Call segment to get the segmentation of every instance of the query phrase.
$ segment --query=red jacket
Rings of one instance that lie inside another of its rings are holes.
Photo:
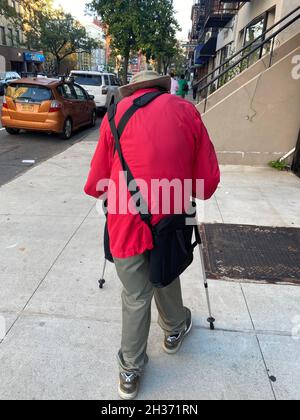
[[[207,200],[214,194],[220,181],[220,173],[216,154],[206,129],[196,108],[190,103],[174,95],[165,94],[137,112],[129,122],[121,138],[122,149],[125,159],[135,178],[145,180],[149,188],[148,197],[144,197],[150,204],[149,209],[153,215],[152,208],[159,208],[158,213],[153,216],[152,222],[155,226],[166,215],[156,201],[157,197],[153,197],[150,186],[153,179],[161,180],[165,179],[171,181],[175,179],[184,180],[193,180],[193,196],[197,195],[195,191],[195,180],[204,180],[204,197],[198,194],[197,198]],[[91,168],[85,188],[85,193],[99,199],[105,191],[97,191],[99,181],[110,178],[122,192],[123,197],[117,197],[117,210],[124,196],[128,203],[131,197],[124,178],[119,174],[122,169],[118,155],[115,151],[115,144],[106,115],[103,121],[100,131],[100,139],[91,164]],[[112,255],[116,258],[127,258],[142,254],[146,251],[153,249],[153,244],[151,231],[138,214],[115,214],[111,211],[108,215],[108,227],[110,238]],[[133,104],[133,100],[142,95],[156,89],[144,89],[127,98],[123,99],[118,105],[116,120],[117,125],[128,108]],[[174,206],[171,205],[170,214],[174,214]],[[111,189],[108,193],[108,201],[110,201]]]

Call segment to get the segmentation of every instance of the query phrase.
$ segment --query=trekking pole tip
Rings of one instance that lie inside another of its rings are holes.
[[[214,325],[216,320],[213,318],[208,318],[208,320],[207,320],[210,325],[210,328],[212,331],[215,330],[215,325]]]
[[[104,279],[100,279],[102,280],[99,280],[99,288],[102,289],[103,289],[104,285],[106,282]]]

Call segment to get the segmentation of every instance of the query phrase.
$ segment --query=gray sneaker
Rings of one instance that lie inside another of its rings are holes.
[[[132,400],[136,398],[138,393],[139,387],[140,378],[137,374],[133,373],[129,373],[123,372],[120,374],[119,389],[119,395],[121,399],[126,400]]]
[[[165,340],[163,346],[163,350],[168,354],[173,355],[171,354],[176,354],[180,349],[184,339],[191,331],[193,325],[192,320],[192,316],[191,311],[187,308],[185,308],[187,312],[187,318],[186,327],[185,329],[182,333],[169,336],[165,337]]]

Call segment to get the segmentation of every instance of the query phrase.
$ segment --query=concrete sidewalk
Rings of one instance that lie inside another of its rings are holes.
[[[0,399],[117,399],[117,372],[116,355],[120,345],[121,322],[120,283],[111,264],[108,269],[106,288],[101,292],[97,287],[102,265],[102,250],[101,243],[104,219],[97,214],[94,200],[87,198],[82,192],[91,157],[95,147],[94,137],[85,141],[35,168],[0,189],[0,315],[6,319],[7,335],[0,345]],[[205,297],[199,271],[198,258],[182,279],[185,301],[193,311],[195,328],[178,355],[171,357],[164,354],[161,347],[163,336],[157,325],[154,312],[149,350],[150,362],[144,375],[140,399],[200,400],[205,399],[300,399],[300,287],[264,285],[211,281],[210,285],[217,330],[212,332],[208,329]],[[291,174],[277,172],[271,169],[224,167],[222,183],[215,197],[206,205],[205,220],[212,222],[237,223],[300,227],[300,180]]]

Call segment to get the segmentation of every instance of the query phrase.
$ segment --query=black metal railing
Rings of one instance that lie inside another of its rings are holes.
[[[228,4],[222,3],[218,0],[208,0],[206,4],[206,27],[210,27],[210,21],[213,22],[215,18],[217,22],[222,21],[226,22],[235,15],[239,8],[238,4],[232,3],[230,8],[229,9]]]
[[[298,7],[265,31],[257,38],[246,45],[205,76],[199,81],[193,85],[193,90],[197,89],[197,93],[200,98],[205,100],[204,113],[206,110],[208,96],[216,90],[241,73],[254,63],[253,60],[254,55],[256,55],[257,59],[256,61],[262,57],[265,49],[266,54],[270,53],[269,67],[272,66],[275,43],[276,37],[282,32],[300,19],[300,6]],[[281,24],[283,24],[279,29],[272,33],[272,35],[266,37],[270,32]],[[297,12],[299,13],[289,21],[284,24],[283,23]],[[236,61],[232,62],[236,57]]]
[[[224,4],[228,4],[232,3],[240,5],[239,6],[243,4],[244,3],[250,2],[252,0],[242,0],[244,1],[240,0],[219,0],[220,3]]]

